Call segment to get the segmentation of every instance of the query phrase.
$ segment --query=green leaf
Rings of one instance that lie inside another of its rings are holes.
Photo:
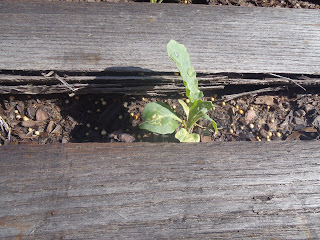
[[[184,113],[185,111],[187,118],[189,114],[189,108],[185,102],[183,100],[179,99],[178,100],[178,101],[181,105],[183,107]]]
[[[173,111],[168,105],[161,102],[152,102],[154,103],[149,103],[146,105],[144,110],[142,114],[144,121],[143,123],[139,125],[140,129],[144,129],[153,132],[161,134],[167,134],[172,133],[176,130],[175,129],[179,127],[179,125],[177,121],[182,122],[182,121]]]
[[[217,123],[207,115],[206,114],[202,117],[212,122],[213,127],[215,131],[216,134],[218,132],[217,127]]]
[[[194,133],[189,133],[185,128],[181,128],[175,135],[175,139],[176,138],[181,142],[200,142],[200,136],[198,134]]]
[[[189,116],[188,118],[187,125],[187,129],[190,129],[200,118],[205,116],[208,111],[208,110],[212,109],[213,105],[212,102],[208,101],[209,102],[204,102],[201,100],[196,100],[192,105],[190,108]]]
[[[186,90],[186,95],[189,99],[192,104],[195,100],[200,99],[203,97],[203,93],[199,89],[198,85],[198,81],[196,77],[196,73],[194,69],[191,65],[190,57],[188,52],[186,48],[183,44],[180,44],[174,40],[171,40],[167,45],[167,51],[170,58],[175,62],[178,69],[183,80]]]

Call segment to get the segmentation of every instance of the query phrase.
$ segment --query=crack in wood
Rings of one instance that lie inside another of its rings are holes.
[[[49,71],[45,72],[35,71],[26,71],[2,70],[0,73],[0,94],[44,94],[67,93],[73,92],[78,94],[95,93],[112,93],[132,95],[164,96],[170,93],[180,93],[184,92],[184,86],[181,78],[177,73],[145,72],[128,72],[114,71],[92,72],[55,72]],[[223,89],[230,86],[254,86],[261,87],[266,86],[275,88],[280,87],[299,87],[305,89],[306,85],[315,87],[320,85],[320,75],[290,74],[258,73],[254,74],[250,73],[245,74],[233,73],[215,73],[215,74],[201,73],[197,74],[200,89],[204,91]],[[64,83],[63,85],[59,79],[63,79]],[[59,76],[58,81],[56,76]]]

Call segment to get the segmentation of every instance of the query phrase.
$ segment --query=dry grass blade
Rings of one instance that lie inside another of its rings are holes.
[[[0,114],[0,126],[1,130],[7,132],[8,136],[8,140],[10,141],[11,135],[11,128],[8,124],[2,117]]]

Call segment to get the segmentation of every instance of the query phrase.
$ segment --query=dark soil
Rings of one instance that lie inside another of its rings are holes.
[[[294,8],[302,8],[319,9],[320,5],[319,1],[315,0],[163,0],[163,3],[171,3],[173,2],[187,4],[196,4],[219,5],[229,5],[233,6],[254,7],[271,7]],[[101,0],[108,2],[128,2],[132,1],[141,2],[151,2],[148,0]],[[99,0],[86,0],[89,1],[101,1]],[[73,0],[76,1],[86,1],[84,0]]]
[[[53,143],[82,142],[115,142],[150,141],[154,142],[161,141],[176,141],[172,135],[163,135],[153,134],[144,130],[140,130],[138,126],[142,121],[141,114],[146,103],[156,101],[162,101],[168,103],[179,115],[183,116],[183,111],[176,98],[164,99],[103,95],[77,95],[72,97],[59,95],[60,96],[39,96],[35,98],[30,96],[1,96],[0,101],[0,144],[38,143],[42,144]],[[214,108],[208,115],[217,122],[219,131],[215,134],[210,123],[206,120],[200,120],[194,130],[200,134],[202,142],[217,141],[250,141],[295,140],[299,139],[304,140],[318,139],[320,131],[320,96],[314,93],[320,89],[309,89],[305,92],[301,89],[291,89],[280,92],[260,95],[249,95],[225,101],[220,98],[225,96],[226,92],[205,93],[208,97],[204,100],[211,100],[214,104]]]

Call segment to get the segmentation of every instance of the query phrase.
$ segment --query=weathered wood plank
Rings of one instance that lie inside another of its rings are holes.
[[[0,69],[19,70],[54,70],[77,71],[101,71],[114,67],[122,67],[125,71],[136,68],[141,68],[145,71],[168,72],[176,71],[176,67],[168,58],[166,51],[166,44],[171,39],[175,39],[185,44],[190,51],[193,64],[196,70],[201,73],[231,72],[244,73],[282,73],[319,74],[320,58],[320,17],[319,10],[256,8],[204,6],[195,5],[157,4],[133,3],[127,4],[51,2],[41,1],[32,2],[28,1],[7,1],[0,1]]]
[[[173,74],[155,73],[146,75],[142,73],[132,74],[133,75],[121,74],[114,75],[109,73],[92,73],[85,75],[74,74],[69,76],[63,74],[55,78],[55,74],[49,77],[39,76],[41,73],[27,73],[23,75],[18,73],[12,74],[6,73],[0,74],[0,94],[41,94],[64,93],[71,93],[72,88],[76,94],[97,93],[115,93],[133,95],[165,96],[171,93],[183,93],[185,90],[181,77]],[[272,86],[303,87],[301,86],[315,87],[320,85],[320,76],[313,75],[289,74],[282,77],[279,75],[275,76],[271,74],[250,74],[220,73],[218,74],[199,74],[197,78],[199,82],[199,89],[206,91],[222,89],[228,86],[246,85],[255,86]],[[61,79],[68,83],[68,87],[58,80]]]
[[[319,142],[273,142],[267,143],[249,142],[189,144],[151,144],[145,143],[123,144],[75,144],[40,146],[5,146],[0,148],[0,239],[204,239],[319,239],[320,235],[320,160]]]

